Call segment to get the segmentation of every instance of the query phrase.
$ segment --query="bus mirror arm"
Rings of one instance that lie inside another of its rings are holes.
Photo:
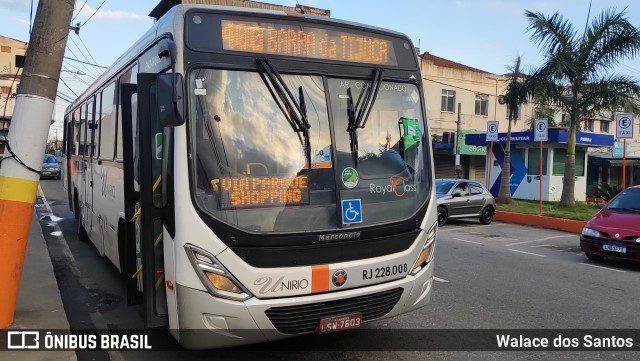
[[[177,55],[177,47],[173,39],[165,38],[158,44],[158,58],[168,57],[171,63],[170,86],[166,78],[168,74],[163,73],[158,75],[158,102],[160,118],[160,124],[164,127],[172,127],[184,124],[183,118],[182,103],[182,79],[176,74],[175,67]],[[171,104],[168,104],[165,91],[171,94]]]
[[[184,106],[183,87],[182,75],[174,73],[162,73],[157,75],[157,98],[158,116],[159,124],[163,127],[174,127],[184,124],[183,110]]]

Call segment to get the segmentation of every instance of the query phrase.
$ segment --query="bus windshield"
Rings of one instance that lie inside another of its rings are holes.
[[[305,75],[282,74],[283,81],[299,104],[304,104],[309,127],[308,140],[295,130],[292,118],[291,102],[283,101],[261,72],[211,69],[197,69],[190,73],[190,128],[193,153],[193,184],[197,206],[211,216],[234,226],[253,232],[305,232],[377,224],[402,220],[412,216],[425,201],[430,187],[422,107],[417,86],[409,83],[382,82],[364,128],[358,129],[357,164],[353,161],[348,128],[347,88],[355,99],[370,85],[369,81]],[[344,221],[340,206],[346,200],[359,200],[362,210],[357,222]],[[310,161],[305,154],[306,146],[311,148]]]

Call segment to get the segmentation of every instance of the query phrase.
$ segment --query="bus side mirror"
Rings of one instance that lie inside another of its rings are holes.
[[[184,107],[183,84],[182,75],[173,73],[162,73],[157,75],[157,112],[159,124],[163,127],[174,127],[184,124]]]

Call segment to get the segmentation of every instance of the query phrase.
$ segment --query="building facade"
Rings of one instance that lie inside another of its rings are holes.
[[[0,154],[4,154],[6,139],[13,112],[15,105],[15,97],[20,80],[27,43],[11,38],[0,36]]]
[[[475,180],[486,183],[486,150],[484,146],[470,145],[465,142],[467,134],[484,133],[487,128],[487,120],[499,120],[499,132],[506,132],[508,127],[508,117],[507,108],[501,100],[507,84],[507,76],[494,74],[430,54],[426,52],[420,56],[428,112],[434,145],[435,168],[436,178],[451,178],[455,176],[456,144],[458,129],[460,134],[460,153],[461,177]],[[511,131],[527,130],[529,126],[527,120],[535,117],[535,108],[533,104],[525,103],[520,106]]]

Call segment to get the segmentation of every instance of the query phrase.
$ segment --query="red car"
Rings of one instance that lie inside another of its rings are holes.
[[[620,193],[588,221],[582,232],[580,239],[581,249],[590,260],[602,260],[607,257],[626,259],[640,262],[640,186],[633,186]]]

